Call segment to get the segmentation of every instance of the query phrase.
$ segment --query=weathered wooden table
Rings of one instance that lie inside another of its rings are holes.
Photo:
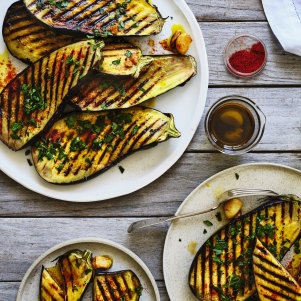
[[[75,204],[58,201],[41,196],[24,188],[0,172],[0,301],[14,301],[21,280],[27,269],[38,256],[57,243],[74,238],[89,236],[96,236],[113,240],[126,246],[138,254],[148,266],[156,279],[161,293],[162,300],[169,300],[163,280],[162,265],[162,253],[167,226],[158,227],[146,232],[142,231],[134,235],[127,235],[126,230],[130,223],[145,217],[172,215],[184,199],[192,190],[208,177],[224,169],[238,164],[254,162],[269,162],[282,164],[301,169],[300,151],[301,141],[301,58],[285,53],[271,31],[265,17],[260,0],[187,0],[198,20],[206,42],[210,72],[210,85],[207,103],[207,108],[220,97],[233,94],[237,94],[250,97],[260,106],[267,116],[267,126],[263,139],[254,151],[242,156],[230,157],[217,153],[210,145],[205,137],[202,119],[194,139],[181,159],[165,174],[153,183],[133,194],[108,201],[88,204]],[[255,34],[265,42],[268,50],[268,62],[263,72],[258,76],[247,80],[235,78],[225,70],[222,53],[228,40],[234,36],[243,33]]]

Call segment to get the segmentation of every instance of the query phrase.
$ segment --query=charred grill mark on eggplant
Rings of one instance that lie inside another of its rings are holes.
[[[82,41],[62,48],[41,59],[28,67],[14,78],[0,94],[2,118],[2,129],[0,133],[0,137],[2,141],[14,150],[18,150],[26,145],[46,128],[48,127],[54,115],[60,110],[57,109],[65,104],[63,100],[70,90],[77,85],[78,79],[78,74],[66,74],[64,71],[67,64],[66,59],[69,55],[75,62],[78,57],[78,53],[84,53],[89,56],[83,75],[86,75],[94,66],[100,58],[100,49],[95,49],[86,41]],[[79,60],[77,68],[81,69],[83,60]],[[17,124],[19,128],[16,129]]]
[[[52,183],[62,183],[67,184],[80,181],[104,171],[118,162],[123,158],[133,152],[166,140],[170,136],[175,137],[179,137],[179,132],[175,129],[172,116],[152,109],[136,107],[138,108],[125,110],[114,112],[86,113],[73,113],[68,115],[55,123],[48,133],[33,148],[33,160],[38,173],[46,180]],[[60,143],[54,148],[58,150],[48,158],[45,147],[42,143],[49,145]],[[61,158],[57,159],[60,153]]]
[[[40,22],[27,11],[25,5],[21,0],[12,4],[9,8],[4,19],[3,30],[3,34],[4,40],[10,52],[19,59],[27,63],[31,63],[36,61],[45,55],[60,48],[78,41],[81,39],[70,35],[61,34],[57,34],[47,26]]]
[[[193,292],[199,299],[214,300],[221,300],[228,297],[234,300],[245,300],[255,292],[255,283],[251,273],[253,265],[251,260],[244,262],[246,254],[250,254],[252,257],[252,252],[256,235],[264,242],[267,242],[268,247],[277,253],[278,258],[282,258],[286,254],[286,249],[282,249],[282,246],[290,247],[293,243],[301,229],[300,221],[301,219],[300,205],[294,197],[284,198],[280,196],[274,200],[275,202],[262,206],[255,210],[243,216],[232,221],[220,230],[208,240],[208,244],[204,244],[198,252],[191,266],[189,280],[190,286]],[[218,255],[211,251],[216,247],[216,241],[219,240],[225,242],[226,249],[222,249],[220,257],[222,263],[222,267],[220,262],[216,265],[212,258]],[[241,280],[237,283],[235,291],[229,281],[233,275],[237,275]],[[273,264],[268,261],[262,256],[255,254],[263,264],[268,264],[274,268]],[[293,222],[294,227],[293,234],[286,225],[292,225]],[[220,276],[214,272],[219,269],[225,273]],[[270,228],[274,229],[273,231],[275,239],[271,239],[271,235]],[[227,280],[227,285],[222,281]],[[270,224],[269,228],[264,226]],[[241,228],[236,227],[241,224]],[[209,292],[208,287],[212,288]],[[284,233],[283,237],[280,232]],[[238,264],[243,260],[242,264]],[[276,246],[273,241],[276,241]],[[225,237],[223,234],[225,230]]]
[[[109,110],[119,108],[127,108],[141,103],[149,99],[164,93],[186,82],[196,74],[196,64],[193,58],[188,56],[183,56],[170,55],[166,56],[152,56],[153,61],[140,75],[137,79],[131,78],[120,82],[120,89],[124,89],[124,96],[119,92],[117,87],[109,80],[99,77],[92,78],[88,85],[84,84],[79,87],[76,94],[71,96],[69,100],[77,109],[94,111]],[[103,86],[106,82],[107,86]]]
[[[143,288],[142,287],[139,279],[133,272],[129,270],[110,273],[102,273],[96,270],[94,281],[93,297],[93,301],[109,300],[120,301],[122,300],[137,301],[139,300]]]
[[[74,0],[70,0],[64,9],[60,9],[55,6],[48,3],[41,8],[37,7],[37,2],[30,0],[24,0],[25,5],[31,14],[50,27],[64,30],[65,31],[73,31],[93,35],[96,29],[100,35],[107,35],[107,31],[112,35],[122,36],[131,35],[145,35],[156,34],[161,32],[164,22],[156,7],[143,0],[132,0],[128,2],[120,0],[112,0],[108,1],[102,0],[88,1]],[[117,30],[112,30],[111,27],[113,25],[119,26]]]

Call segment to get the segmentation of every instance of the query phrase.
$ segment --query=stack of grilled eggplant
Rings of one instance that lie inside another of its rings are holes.
[[[217,301],[247,300],[257,292],[261,301],[274,300],[301,300],[301,291],[299,285],[291,278],[300,276],[297,270],[290,275],[277,261],[282,259],[295,242],[299,243],[301,234],[301,201],[298,197],[290,195],[288,196],[280,196],[272,199],[266,204],[249,213],[235,219],[217,232],[201,247],[193,261],[189,275],[189,284],[192,291],[199,300]],[[296,253],[296,257],[300,256]]]
[[[128,270],[113,272],[106,272],[106,269],[110,268],[112,264],[112,258],[108,256],[97,256],[93,258],[108,258],[111,262],[109,266],[104,265],[102,268],[95,268],[94,261],[92,265],[92,255],[91,251],[87,250],[83,252],[79,250],[72,250],[59,257],[57,263],[54,267],[46,268],[43,265],[40,283],[40,301],[80,301],[82,298],[90,282],[93,282],[93,301],[113,300],[120,301],[139,301],[143,289],[139,279],[133,271]]]
[[[165,22],[156,7],[145,0],[130,0],[92,1],[70,0],[66,1],[52,0],[25,0],[16,2],[8,9],[3,26],[3,36],[9,50],[14,56],[30,65],[6,86],[0,94],[0,139],[15,152],[31,144],[34,164],[39,175],[48,182],[68,184],[81,181],[106,170],[131,153],[166,140],[170,137],[179,137],[180,133],[174,126],[173,116],[154,110],[136,106],[185,83],[196,74],[196,63],[194,57],[182,55],[165,55],[144,56],[139,48],[124,40],[126,36],[142,36],[160,33]],[[78,111],[62,117],[66,104],[70,104]]]

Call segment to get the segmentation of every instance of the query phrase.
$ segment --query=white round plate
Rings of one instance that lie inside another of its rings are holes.
[[[108,199],[133,192],[147,185],[165,173],[183,154],[194,134],[201,119],[205,104],[208,86],[208,68],[206,50],[202,34],[196,19],[184,0],[154,0],[153,4],[157,5],[163,17],[171,16],[167,21],[161,34],[154,36],[139,39],[139,43],[143,48],[144,55],[153,51],[148,44],[150,37],[155,43],[155,54],[167,53],[160,46],[159,41],[169,37],[171,33],[171,25],[181,23],[194,40],[188,53],[195,57],[198,65],[198,74],[183,87],[179,87],[157,98],[154,107],[162,112],[174,114],[176,126],[183,135],[178,139],[171,139],[153,148],[139,152],[123,160],[120,165],[126,170],[122,175],[117,165],[101,175],[86,182],[70,186],[62,186],[50,184],[41,179],[34,169],[28,165],[24,151],[14,152],[8,149],[4,144],[0,142],[0,152],[1,170],[13,179],[31,190],[50,197],[67,201],[88,202]],[[0,23],[2,23],[7,9],[15,0],[7,0],[2,5],[0,15]],[[0,53],[4,51],[5,45],[2,36],[0,42]],[[16,63],[16,59],[12,58],[13,63]]]
[[[246,164],[227,169],[218,173],[204,182],[193,191],[186,199],[179,208],[176,214],[182,214],[213,207],[216,203],[216,197],[221,193],[230,189],[241,188],[256,188],[269,189],[281,194],[293,194],[301,196],[301,171],[284,166],[271,164]],[[165,282],[169,296],[172,301],[183,300],[197,300],[192,293],[188,284],[188,276],[191,264],[195,256],[192,247],[195,243],[195,253],[200,248],[211,235],[228,222],[224,216],[222,210],[216,210],[211,213],[176,221],[171,224],[165,242],[163,258],[163,269]],[[243,214],[257,207],[256,198],[243,199]],[[215,216],[218,211],[222,213],[222,220],[220,223]],[[205,219],[211,221],[214,225],[209,227],[204,224]],[[207,234],[203,234],[204,229],[207,229]],[[236,180],[236,173],[240,177]]]
[[[140,258],[131,251],[117,243],[108,240],[93,238],[86,238],[67,241],[52,248],[38,258],[31,266],[26,273],[20,285],[16,300],[17,301],[30,301],[39,300],[39,292],[41,269],[43,265],[47,268],[52,266],[56,263],[52,262],[59,256],[70,250],[77,249],[84,250],[88,249],[92,251],[94,255],[108,255],[112,256],[114,261],[113,266],[108,272],[130,269],[137,275],[141,282],[143,289],[141,301],[160,301],[160,295],[155,281],[150,271]],[[82,301],[92,300],[92,283],[82,298]]]

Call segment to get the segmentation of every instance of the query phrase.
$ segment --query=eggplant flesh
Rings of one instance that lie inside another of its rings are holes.
[[[86,289],[92,278],[93,272],[92,264],[91,260],[92,254],[90,250],[83,252],[79,250],[73,250],[61,256],[59,260],[61,271],[64,280],[65,288],[66,300],[71,301],[80,301]]]
[[[301,288],[295,280],[281,264],[264,246],[261,242],[257,239],[255,248],[253,254],[253,267],[255,279],[256,287],[259,297],[261,301],[268,301],[272,300],[279,301],[291,300],[300,301],[301,299]]]
[[[148,57],[143,57],[141,49],[128,42],[122,42],[120,43],[107,43],[102,50],[103,59],[101,63],[95,68],[97,72],[103,75],[118,76],[118,77],[125,76],[132,76],[136,78],[139,76],[141,71],[152,62],[152,58]]]
[[[151,64],[147,66],[137,79],[133,78],[119,80],[103,77],[94,77],[84,85],[80,85],[70,97],[69,101],[77,108],[81,110],[99,111],[132,107],[166,92],[178,86],[183,84],[196,75],[196,61],[192,56],[170,55],[164,56],[149,56],[152,60]]]
[[[120,301],[124,300],[131,301],[139,301],[143,289],[140,282],[139,278],[130,270],[125,271],[121,271],[109,273],[96,272],[94,279],[93,294],[93,301],[113,300]]]
[[[32,149],[33,162],[37,171],[42,178],[51,183],[62,184],[69,184],[85,180],[90,177],[103,172],[120,161],[124,157],[136,151],[166,140],[170,137],[179,137],[180,133],[176,129],[174,125],[174,120],[172,114],[164,114],[156,110],[139,107],[120,111],[110,111],[95,113],[72,113],[57,121],[42,139],[36,142]]]
[[[51,276],[47,270],[43,266],[42,269],[41,277],[40,290],[40,301],[65,301],[65,296],[63,291],[53,278]]]
[[[8,49],[12,55],[26,63],[31,63],[35,62],[44,56],[60,48],[76,42],[80,40],[80,38],[68,35],[58,34],[42,23],[40,22],[27,11],[23,2],[19,1],[12,4],[9,8],[6,14],[3,25],[3,37]]]
[[[252,296],[256,291],[252,269],[252,254],[255,243],[256,235],[275,256],[280,261],[297,238],[301,231],[301,206],[300,199],[294,196],[280,196],[272,199],[270,203],[264,205],[232,221],[214,234],[200,249],[194,259],[189,272],[189,284],[191,289],[195,296],[201,300],[245,300]]]
[[[88,0],[50,1],[24,0],[26,7],[36,18],[50,27],[67,31],[72,31],[85,34],[92,35],[96,37],[125,36],[141,36],[160,33],[162,29],[164,22],[156,7],[152,5],[147,1],[143,0],[112,0],[108,1],[104,0]]]
[[[64,99],[71,89],[75,87],[81,79],[89,73],[101,58],[100,47],[95,48],[92,42],[81,41],[59,49],[44,57],[28,67],[14,78],[3,90],[0,95],[0,139],[10,148],[14,150],[18,150],[24,147],[51,125],[55,115],[59,113],[64,105]]]

